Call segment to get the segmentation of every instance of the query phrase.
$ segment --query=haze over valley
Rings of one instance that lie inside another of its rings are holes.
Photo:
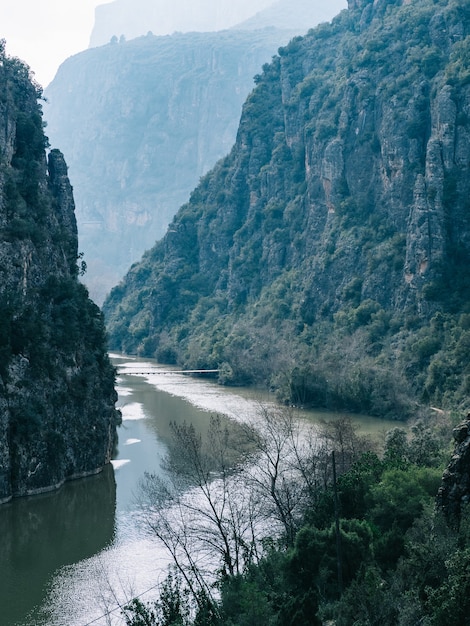
[[[104,5],[102,9],[111,12],[103,23],[118,35],[111,44],[109,32],[103,38],[107,45],[90,49],[67,60],[46,90],[45,117],[48,123],[47,132],[52,144],[61,146],[67,157],[75,198],[80,243],[88,268],[85,280],[92,296],[99,303],[133,263],[164,234],[171,219],[204,174],[221,158],[229,152],[235,140],[243,102],[254,86],[253,78],[281,47],[319,22],[332,18],[345,2],[328,3],[328,9],[321,1],[281,0],[276,2],[232,3],[230,11],[222,11],[223,3],[208,2],[192,3],[190,12],[183,1],[165,10],[165,20],[148,35],[154,11],[162,12],[162,2],[144,3],[136,12],[134,4],[123,1]],[[229,30],[215,32],[218,24],[212,20],[220,14],[226,16],[228,26],[251,16],[248,20]],[[126,11],[147,25],[139,31],[125,30],[133,23]],[[97,9],[95,31],[100,29],[100,13]],[[126,41],[134,32],[143,36]],[[202,29],[202,23],[207,32],[184,32]]]
[[[346,6],[301,0],[172,3],[117,0],[97,8],[92,46],[65,60],[44,93],[26,62],[11,53],[0,32],[0,572],[0,620],[3,626],[268,626],[468,626],[470,607],[470,8],[468,0],[349,0]]]

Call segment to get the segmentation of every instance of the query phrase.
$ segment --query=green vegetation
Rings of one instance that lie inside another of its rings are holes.
[[[359,28],[360,13],[346,10],[331,22],[291,41],[256,78],[257,87],[246,101],[234,149],[205,176],[172,222],[167,235],[132,268],[104,305],[112,348],[194,368],[221,368],[223,384],[263,384],[275,389],[281,402],[362,412],[404,420],[429,405],[464,409],[470,383],[466,354],[470,256],[468,209],[470,190],[468,164],[455,150],[467,151],[468,110],[465,73],[470,22],[465,3],[455,0],[418,0],[409,5],[387,2],[365,11]],[[446,134],[436,123],[438,117],[445,121]]]
[[[468,162],[468,51],[470,12],[465,0],[416,0],[409,4],[398,1],[367,2],[287,45],[256,79],[257,87],[246,102],[234,150],[205,177],[173,221],[165,238],[146,254],[109,297],[104,307],[113,347],[194,367],[219,368],[221,384],[267,384],[285,406],[309,405],[411,420],[409,433],[398,427],[387,433],[381,450],[358,437],[347,421],[313,438],[299,438],[285,415],[261,414],[256,433],[248,432],[256,452],[243,466],[213,463],[227,457],[224,447],[205,444],[190,432],[175,433],[179,451],[191,449],[191,485],[203,502],[174,497],[173,481],[183,480],[179,463],[167,464],[168,482],[149,479],[146,485],[148,522],[156,537],[170,550],[175,568],[159,601],[151,608],[136,601],[124,611],[129,625],[144,624],[399,626],[467,624],[469,611],[470,523],[468,505],[457,520],[435,504],[449,450],[448,437],[452,424],[438,421],[443,409],[465,411],[470,388],[469,227],[470,168]],[[468,464],[463,470],[468,488]]]
[[[451,524],[434,504],[444,465],[450,453],[446,435],[450,426],[447,420],[432,429],[417,421],[409,432],[397,427],[387,434],[381,453],[371,441],[359,436],[348,420],[333,421],[309,437],[290,412],[262,409],[256,421],[256,432],[245,426],[225,431],[215,417],[207,441],[187,426],[174,427],[174,440],[166,462],[167,480],[149,476],[144,487],[144,511],[150,529],[170,552],[174,564],[156,603],[149,605],[134,599],[124,610],[127,626],[181,626],[312,625],[333,624],[343,626],[377,624],[387,626],[424,624],[438,626],[448,623],[464,626],[468,617],[468,576],[470,565],[470,511],[464,506],[458,526]],[[250,442],[251,458],[244,461],[243,470],[234,465],[232,445],[240,446],[240,441]],[[191,499],[176,494],[183,484],[192,488]],[[216,574],[206,568],[210,563]]]
[[[118,416],[115,411],[114,372],[107,355],[103,316],[77,278],[85,267],[78,250],[73,198],[64,158],[58,150],[51,150],[47,156],[48,139],[45,135],[40,103],[41,90],[31,79],[28,66],[6,54],[4,41],[0,41],[0,222],[0,387],[1,421],[0,501],[58,485],[67,478],[98,470],[109,460]]]

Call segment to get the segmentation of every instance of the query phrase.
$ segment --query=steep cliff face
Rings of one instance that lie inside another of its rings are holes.
[[[258,85],[245,104],[236,144],[229,156],[205,177],[172,223],[167,234],[112,293],[105,307],[114,346],[212,368],[225,362],[224,373],[234,380],[267,379],[291,400],[399,415],[410,410],[409,400],[442,402],[465,398],[470,380],[466,345],[470,345],[468,306],[470,246],[469,197],[470,11],[461,0],[444,1],[384,2],[350,2],[350,11],[289,44],[259,78]]]
[[[27,68],[18,60],[7,57],[2,43],[0,52],[0,502],[15,496],[30,494],[60,485],[65,479],[97,471],[109,461],[115,438],[117,415],[114,409],[114,373],[107,357],[102,318],[99,310],[88,298],[86,290],[78,281],[77,233],[72,192],[62,154],[56,150],[51,150],[46,164],[46,139],[43,132],[42,113],[37,101],[40,92],[30,81]]]
[[[60,145],[67,157],[75,198],[80,237],[80,250],[84,252],[88,268],[86,283],[98,304],[135,261],[163,235],[171,219],[204,173],[229,150],[235,138],[243,102],[253,86],[253,77],[264,62],[269,61],[280,45],[288,42],[293,33],[271,29],[259,32],[179,33],[166,37],[147,36],[131,41],[86,51],[66,61],[46,91],[45,115],[48,125],[47,131],[53,145]]]
[[[230,11],[223,11],[225,4],[209,0],[205,4],[214,8],[208,26],[221,10],[226,20],[231,11],[240,19],[269,4],[273,10],[259,12],[255,20],[229,31],[215,32],[183,32],[201,3],[188,2],[183,12],[178,2],[165,15],[172,13],[182,22],[166,31],[159,3],[146,3],[158,24],[154,34],[169,32],[171,36],[144,36],[129,42],[124,41],[82,53],[64,63],[46,93],[45,116],[48,122],[48,134],[54,145],[60,145],[67,157],[75,198],[81,250],[85,253],[88,268],[86,283],[98,304],[135,261],[164,234],[171,219],[204,174],[229,151],[235,140],[243,102],[254,86],[253,77],[281,46],[320,21],[331,18],[347,4],[342,0],[326,3],[303,0],[240,4],[233,2]],[[107,4],[103,9],[129,12],[147,26],[135,34],[145,34],[154,27],[147,12],[130,1]],[[122,23],[130,25],[132,20],[123,18]]]
[[[443,510],[448,520],[451,524],[458,525],[465,508],[469,506],[470,502],[470,413],[466,419],[455,428],[453,432],[455,444],[454,454],[451,461],[443,474],[442,485],[439,491],[437,500],[439,505]]]

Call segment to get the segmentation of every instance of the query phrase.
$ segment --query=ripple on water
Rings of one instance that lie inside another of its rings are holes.
[[[150,368],[145,376],[146,381],[157,389],[184,399],[201,410],[223,414],[240,422],[251,422],[259,416],[260,407],[275,406],[272,395],[260,392],[256,394],[257,398],[247,398],[215,383],[198,379],[180,374],[160,373],[155,365],[150,364]]]
[[[49,608],[34,623],[38,626],[81,626],[92,623],[96,626],[121,626],[125,624],[120,606],[124,606],[133,597],[138,594],[144,602],[156,599],[158,586],[166,576],[169,559],[152,537],[137,536],[134,529],[130,529],[133,536],[117,542],[94,557],[73,565],[62,568],[51,587],[45,605]]]

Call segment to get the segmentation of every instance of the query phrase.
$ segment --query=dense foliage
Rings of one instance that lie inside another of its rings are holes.
[[[263,442],[252,461],[257,470],[243,470],[240,475],[245,485],[245,504],[253,495],[256,503],[272,503],[259,509],[269,520],[254,538],[248,530],[257,526],[256,506],[248,512],[231,490],[238,471],[232,467],[230,479],[221,487],[216,461],[223,446],[211,444],[207,448],[189,428],[175,433],[176,453],[173,448],[167,468],[172,480],[188,480],[194,489],[185,511],[181,497],[177,511],[184,525],[170,525],[169,509],[176,506],[175,499],[154,499],[160,488],[153,477],[144,489],[154,504],[145,510],[151,530],[170,552],[176,566],[162,586],[159,600],[150,606],[136,599],[123,611],[128,626],[229,626],[306,626],[332,624],[339,626],[399,626],[467,624],[469,608],[470,522],[468,506],[462,509],[459,520],[447,518],[434,504],[441,478],[444,459],[450,455],[446,437],[450,423],[443,422],[431,429],[417,421],[409,433],[398,427],[387,433],[381,454],[357,433],[348,420],[333,422],[305,447],[293,436],[292,423],[278,413],[261,417],[257,424]],[[200,541],[202,526],[194,535],[195,507],[199,487],[207,494],[214,517],[206,516],[203,505],[199,513],[214,559],[221,564],[215,576],[204,571],[204,546]],[[281,521],[279,505],[286,513],[301,491],[307,494],[292,537]],[[243,555],[244,567],[236,571],[227,567],[234,555]],[[201,479],[201,467],[212,473],[211,483]],[[234,551],[218,551],[219,544]],[[223,507],[225,493],[231,506]],[[190,561],[183,566],[184,550]],[[187,450],[197,450],[197,455],[187,454]],[[334,481],[333,462],[338,476]],[[308,474],[298,471],[308,466]]]
[[[79,254],[72,192],[62,154],[57,149],[45,154],[48,147],[39,99],[43,96],[40,87],[32,81],[28,67],[18,59],[7,56],[3,39],[0,48],[0,501],[60,485],[67,478],[97,471],[110,459],[118,416],[115,411],[114,370],[108,359],[103,317],[98,307],[89,299],[87,290],[79,281],[79,274],[85,270]]]
[[[276,389],[281,401],[405,418],[424,405],[453,406],[464,403],[470,387],[468,348],[470,342],[468,212],[469,185],[468,142],[470,91],[467,68],[470,16],[464,0],[417,0],[413,2],[365,2],[289,43],[257,78],[257,87],[246,101],[235,147],[200,183],[174,219],[164,239],[131,268],[124,281],[113,290],[104,307],[113,348],[195,368],[220,368],[220,382],[231,384],[265,383]]]

